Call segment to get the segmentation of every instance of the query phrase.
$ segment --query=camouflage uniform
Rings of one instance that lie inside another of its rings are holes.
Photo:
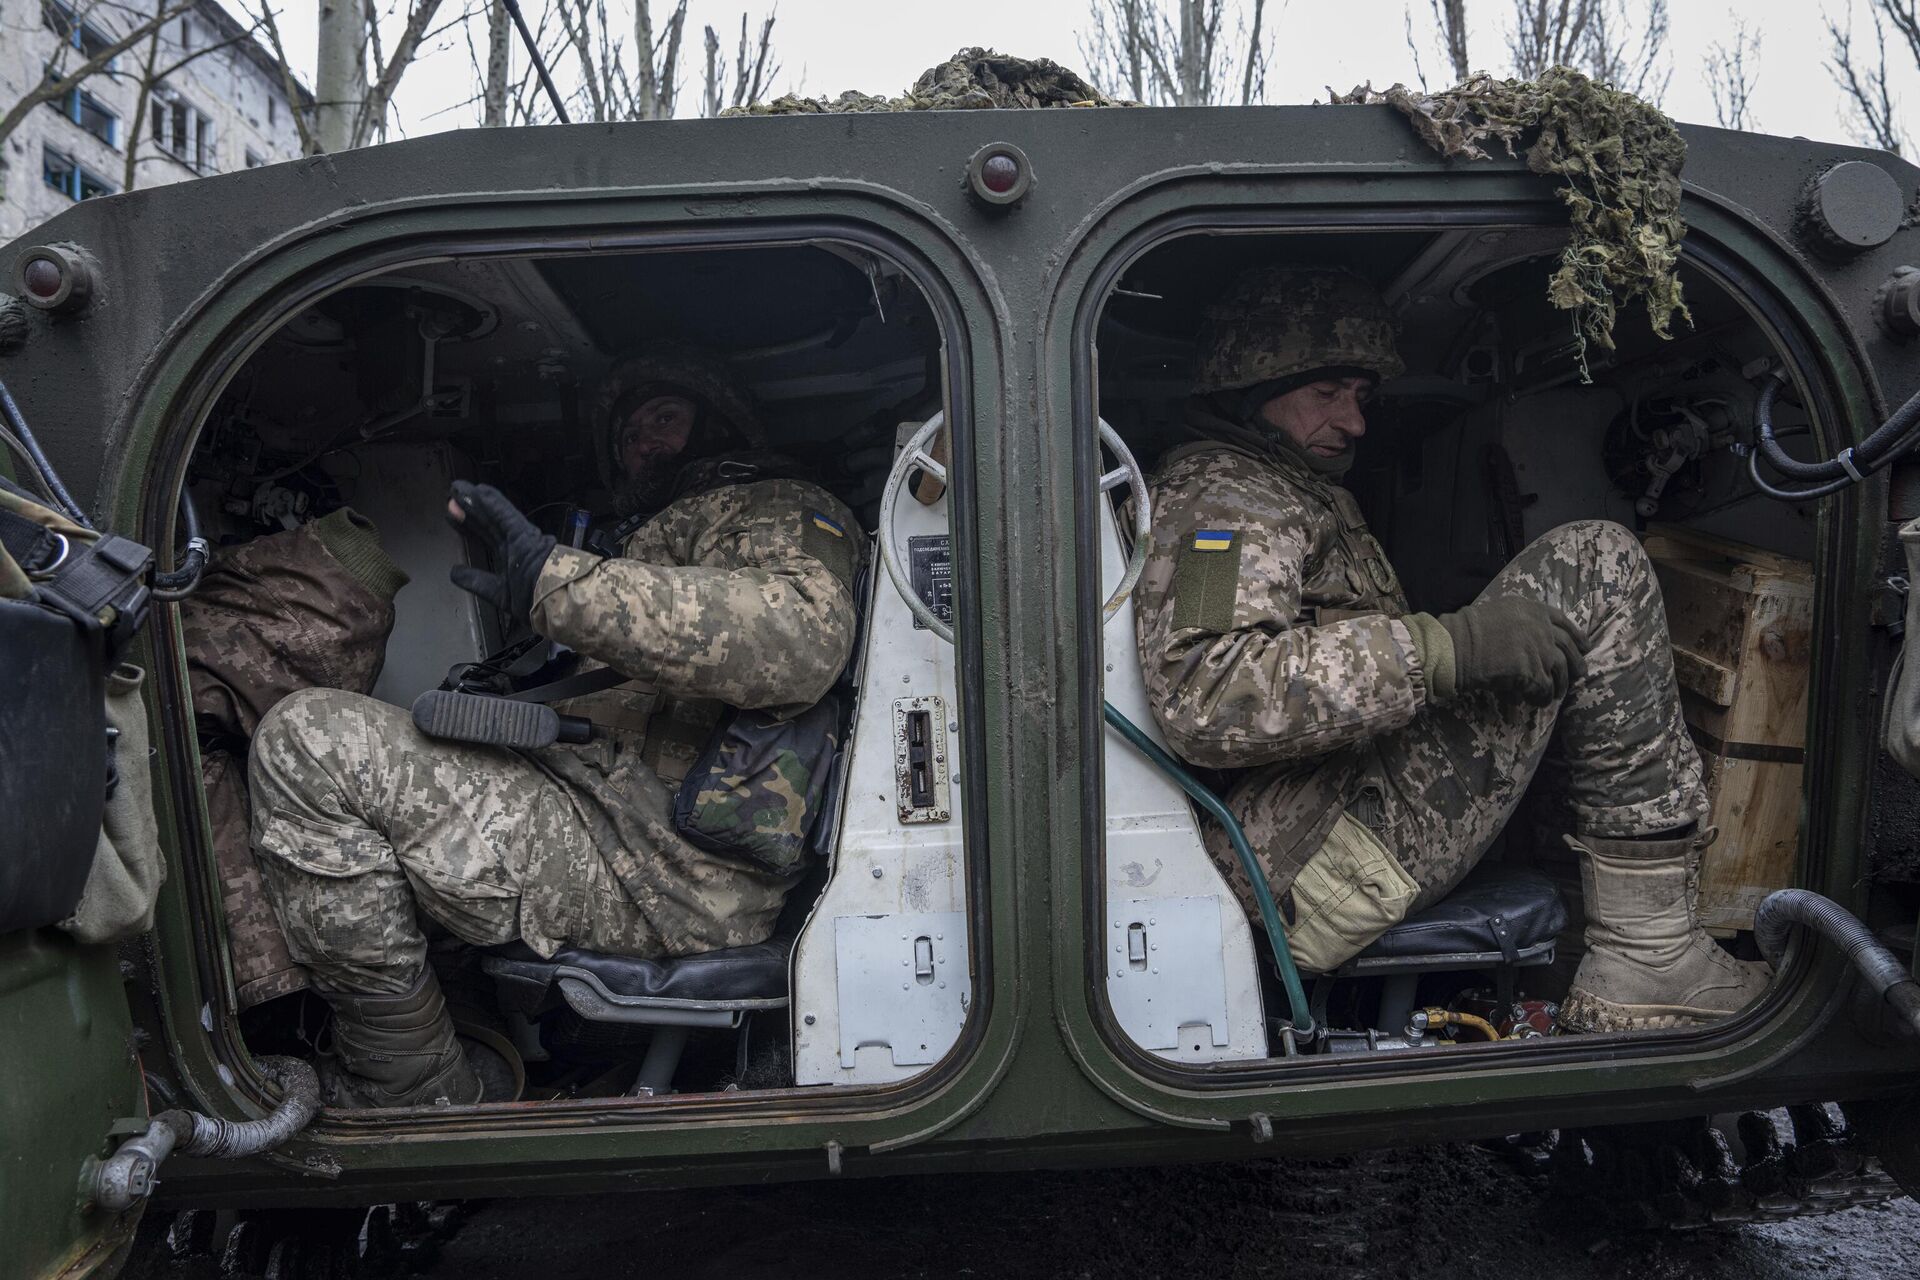
[[[1303,867],[1324,849],[1343,816],[1370,835],[1418,889],[1371,929],[1347,938],[1347,956],[1401,916],[1443,898],[1484,853],[1512,812],[1557,730],[1570,768],[1570,797],[1583,832],[1626,837],[1682,825],[1707,813],[1700,765],[1681,718],[1658,585],[1638,541],[1620,526],[1596,521],[1561,526],[1524,549],[1485,590],[1490,595],[1524,595],[1562,609],[1590,638],[1586,674],[1559,705],[1532,708],[1473,692],[1441,705],[1432,698],[1400,584],[1346,489],[1315,473],[1285,444],[1196,412],[1190,421],[1206,439],[1174,450],[1153,481],[1154,539],[1137,594],[1137,636],[1153,711],[1170,746],[1194,764],[1237,771],[1228,798],[1283,905]],[[1223,836],[1209,831],[1211,851],[1251,912],[1252,894]]]
[[[633,678],[631,682],[573,705],[607,727],[589,744],[518,752],[426,738],[402,709],[336,691],[310,690],[277,705],[257,733],[252,760],[253,838],[293,955],[329,990],[386,995],[407,992],[422,974],[426,943],[414,909],[475,946],[522,940],[545,956],[567,944],[643,957],[686,954],[765,940],[797,875],[689,845],[673,828],[671,785],[726,705],[796,711],[822,698],[849,659],[855,622],[852,587],[861,551],[851,515],[832,496],[804,481],[771,478],[694,493],[677,501],[630,536],[617,560],[557,546],[539,576],[531,618],[535,630]]]
[[[372,522],[346,507],[299,527],[216,551],[195,592],[180,607],[190,685],[202,749],[202,775],[239,1002],[243,1009],[308,986],[307,975],[290,957],[250,845],[246,775],[247,744],[270,708],[290,694],[314,686],[366,693],[378,679],[395,616],[394,596],[409,579],[384,552]]]

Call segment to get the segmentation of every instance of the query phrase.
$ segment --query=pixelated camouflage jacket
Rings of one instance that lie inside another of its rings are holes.
[[[1187,761],[1217,770],[1260,770],[1257,784],[1291,786],[1298,792],[1282,831],[1265,833],[1272,858],[1307,857],[1324,836],[1367,756],[1369,739],[1407,724],[1425,701],[1424,675],[1412,636],[1400,618],[1409,611],[1398,580],[1348,490],[1315,474],[1285,447],[1218,418],[1196,401],[1186,418],[1197,439],[1168,453],[1151,484],[1154,533],[1136,598],[1136,636],[1152,711],[1169,745]]]
[[[795,714],[821,700],[850,659],[856,624],[854,588],[865,542],[850,511],[821,488],[802,479],[780,478],[733,484],[684,495],[629,536],[620,557],[606,559],[562,545],[551,553],[536,586],[531,622],[539,632],[633,678],[629,683],[562,707],[610,729],[582,747],[557,745],[527,754],[573,791],[606,858],[636,903],[676,893],[670,859],[635,857],[671,838],[658,822],[658,787],[678,782],[729,706]],[[766,895],[783,893],[791,878],[722,854],[703,854],[672,837],[678,855],[729,863],[745,914]]]

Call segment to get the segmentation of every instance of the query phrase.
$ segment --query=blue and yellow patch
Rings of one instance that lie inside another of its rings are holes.
[[[845,538],[845,532],[843,526],[822,513],[816,511],[811,513],[810,519],[813,526],[828,533],[837,538]]]
[[[1224,552],[1232,549],[1235,535],[1232,531],[1208,531],[1196,531],[1193,537],[1192,550],[1202,552]]]

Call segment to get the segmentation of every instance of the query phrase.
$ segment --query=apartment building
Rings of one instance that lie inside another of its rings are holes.
[[[164,23],[153,49],[144,38],[115,58],[108,71],[93,76],[59,98],[36,107],[0,145],[0,242],[14,238],[75,201],[295,158],[301,150],[286,83],[276,59],[216,0],[202,0],[193,9]],[[64,75],[146,20],[158,0],[0,0],[0,116],[51,74]],[[292,90],[302,110],[311,110],[310,93],[295,80]]]

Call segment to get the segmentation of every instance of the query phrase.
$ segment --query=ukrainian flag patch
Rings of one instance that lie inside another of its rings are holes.
[[[811,513],[810,519],[813,526],[835,537],[844,539],[845,533],[843,526],[822,513],[816,511]]]
[[[1192,549],[1197,552],[1223,552],[1232,550],[1235,536],[1232,531],[1205,530],[1196,532],[1193,536]]]

